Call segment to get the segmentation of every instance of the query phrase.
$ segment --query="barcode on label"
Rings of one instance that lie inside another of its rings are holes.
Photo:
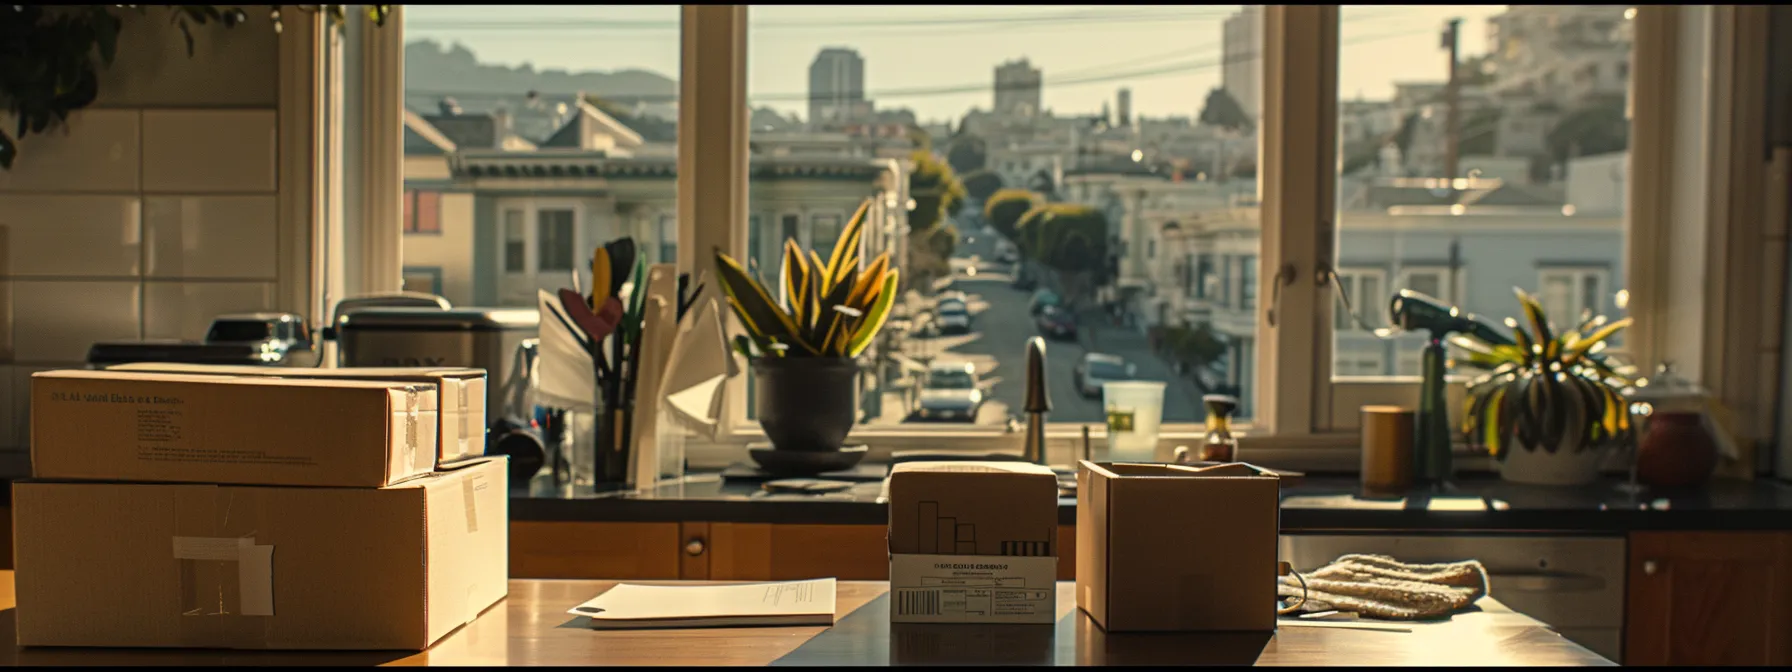
[[[940,615],[940,595],[938,590],[903,590],[898,593],[898,615],[928,615],[935,616]]]

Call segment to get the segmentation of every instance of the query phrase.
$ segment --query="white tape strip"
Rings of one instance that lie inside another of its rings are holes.
[[[253,538],[183,537],[173,537],[173,554],[175,559],[186,560],[228,561],[238,563],[238,577],[241,615],[256,616],[273,616],[272,561],[273,545],[255,545]]]

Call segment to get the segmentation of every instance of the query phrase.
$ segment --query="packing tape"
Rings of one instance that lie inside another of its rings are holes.
[[[273,545],[257,545],[251,537],[197,537],[175,536],[172,544],[174,558],[181,561],[210,562],[236,562],[237,584],[235,614],[249,616],[273,616],[272,560]],[[208,612],[202,609],[184,609],[183,613],[190,615],[223,615],[233,613],[223,598],[222,581],[217,586],[216,610]],[[195,591],[193,602],[197,604],[207,601],[208,595]],[[194,573],[191,568],[183,568],[187,573]],[[195,584],[193,588],[198,589],[204,584]]]
[[[458,399],[456,410],[459,419],[458,436],[458,448],[457,459],[471,456],[473,452],[470,445],[471,439],[468,382],[463,380],[456,386]],[[438,404],[438,413],[442,412],[440,404]],[[439,442],[447,437],[438,437]]]
[[[418,439],[418,432],[417,425],[418,421],[417,400],[418,393],[415,387],[406,387],[406,436],[405,441],[406,465],[417,465]]]
[[[469,474],[467,478],[462,479],[462,489],[466,519],[468,533],[476,533],[478,529],[478,518],[475,480],[481,480],[481,476],[477,474]]]

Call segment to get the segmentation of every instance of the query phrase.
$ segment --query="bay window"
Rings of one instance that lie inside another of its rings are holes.
[[[1120,354],[1144,378],[1168,382],[1161,455],[1199,432],[1201,393],[1225,391],[1243,395],[1246,455],[1298,464],[1353,465],[1358,407],[1417,400],[1414,335],[1377,335],[1391,293],[1408,288],[1495,321],[1518,312],[1514,286],[1541,296],[1553,321],[1568,323],[1585,310],[1639,319],[1622,349],[1642,366],[1682,353],[1681,369],[1735,396],[1772,373],[1748,373],[1736,348],[1774,339],[1726,336],[1724,326],[1744,324],[1744,305],[1719,293],[1745,291],[1747,272],[1780,269],[1760,259],[1734,269],[1715,262],[1762,239],[1749,216],[1760,193],[1758,89],[1763,33],[1748,8],[1688,6],[1107,6],[1079,14],[1020,7],[722,6],[541,7],[528,22],[487,23],[495,7],[405,7],[404,105],[432,129],[410,129],[389,109],[385,134],[438,166],[472,194],[470,207],[439,205],[441,236],[472,232],[458,257],[380,262],[476,278],[578,268],[591,246],[621,234],[664,246],[659,256],[693,272],[719,247],[774,278],[784,239],[824,253],[860,201],[872,199],[867,252],[891,251],[908,282],[902,310],[913,330],[894,329],[864,361],[860,437],[878,451],[919,446],[985,450],[1007,440],[1025,379],[1019,359],[1042,291],[1074,310],[1084,336],[1049,346],[1054,408],[1047,452],[1061,462],[1086,427],[1103,436],[1102,402],[1071,393],[1068,373],[1084,353]],[[1074,253],[1001,264],[982,204],[953,186],[970,173],[1014,174],[1010,156],[1049,157],[1002,186],[1027,190],[1061,216],[1089,217],[1109,234]],[[955,426],[910,421],[916,372],[945,359],[972,363],[992,385],[985,415]],[[733,462],[759,431],[747,412],[748,375],[730,381],[727,424],[710,453],[693,448],[692,462]],[[975,334],[943,337],[921,329],[938,289],[966,292]],[[1177,328],[1204,330],[1225,348],[1194,367],[1177,365],[1153,335]],[[400,191],[364,187],[366,199],[390,198],[394,227],[423,210]],[[640,85],[551,83],[587,71],[639,75]],[[1051,34],[1122,35],[1094,53]],[[516,199],[570,199],[575,208],[543,210],[502,205]],[[473,74],[529,73],[533,83],[477,84]],[[1560,61],[1620,77],[1559,77]],[[454,303],[501,303],[500,291],[476,289]],[[1152,262],[1160,245],[1185,268]],[[1358,315],[1343,315],[1342,292]]]

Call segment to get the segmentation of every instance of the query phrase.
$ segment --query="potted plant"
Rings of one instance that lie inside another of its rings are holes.
[[[899,271],[891,266],[888,252],[862,265],[861,241],[870,204],[869,199],[860,206],[825,261],[815,251],[804,252],[794,240],[787,240],[775,298],[743,265],[719,251],[715,258],[725,298],[747,333],[736,341],[736,349],[749,359],[756,379],[756,415],[775,451],[839,452],[855,421],[858,366],[854,360],[873,342],[897,297]]]
[[[1555,485],[1583,485],[1597,479],[1600,464],[1610,447],[1631,438],[1631,413],[1621,390],[1630,384],[1631,367],[1617,365],[1603,354],[1608,339],[1632,323],[1630,317],[1607,323],[1606,317],[1586,315],[1576,328],[1556,334],[1537,299],[1515,288],[1531,331],[1511,317],[1504,322],[1512,332],[1512,343],[1494,343],[1469,335],[1454,336],[1450,341],[1468,354],[1456,364],[1486,372],[1469,382],[1465,426],[1471,445],[1484,446],[1499,462],[1502,477],[1512,482]]]

